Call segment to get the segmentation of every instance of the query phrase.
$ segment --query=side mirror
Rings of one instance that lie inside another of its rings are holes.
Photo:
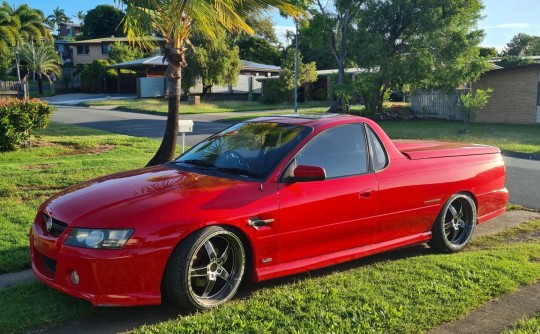
[[[288,179],[289,182],[301,182],[320,181],[325,180],[326,176],[326,172],[325,172],[324,168],[316,166],[298,165],[293,171],[293,176]]]

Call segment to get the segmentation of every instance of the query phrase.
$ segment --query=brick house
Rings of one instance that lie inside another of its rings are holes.
[[[82,30],[81,29],[81,25],[77,23],[67,22],[60,22],[58,28],[58,37],[62,38],[63,37],[74,37],[80,34],[81,34]]]
[[[479,112],[476,121],[479,122],[502,123],[527,124],[536,124],[540,123],[540,64],[530,64],[521,66],[492,70],[483,74],[479,80],[472,85],[472,90],[492,88],[493,91],[486,107]]]

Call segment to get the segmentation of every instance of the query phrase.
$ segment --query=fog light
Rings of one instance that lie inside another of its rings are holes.
[[[75,271],[74,270],[71,274],[71,280],[72,282],[76,287],[79,283],[79,276],[77,272]]]

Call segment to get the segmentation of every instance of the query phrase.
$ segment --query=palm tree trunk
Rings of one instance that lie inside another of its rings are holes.
[[[38,91],[40,96],[43,95],[43,82],[41,74],[39,74],[37,75]]]
[[[175,150],[177,141],[179,112],[179,106],[181,91],[181,76],[182,66],[185,62],[183,60],[183,54],[168,54],[168,62],[167,75],[169,86],[169,94],[167,120],[164,135],[160,147],[152,159],[148,162],[146,166],[152,166],[164,163],[173,160],[175,156]]]

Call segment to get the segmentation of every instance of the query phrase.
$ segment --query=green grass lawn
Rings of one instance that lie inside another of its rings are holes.
[[[522,319],[516,324],[510,328],[504,331],[503,334],[536,334],[540,333],[540,311],[538,313],[531,317],[527,319]]]
[[[293,105],[289,103],[280,104],[276,105],[264,104],[258,102],[238,101],[204,101],[198,105],[191,105],[187,102],[180,102],[180,113],[185,114],[213,113],[230,112],[237,112],[254,111],[269,110],[288,109],[289,113],[293,109]],[[137,112],[141,112],[155,114],[166,114],[168,107],[167,101],[163,99],[149,98],[130,100],[118,99],[95,101],[82,102],[80,105],[89,107],[96,106],[116,106],[115,110],[121,110]],[[325,101],[323,102],[315,102],[299,103],[299,108],[316,108],[322,112],[328,109],[329,103]]]
[[[466,251],[456,254],[438,254],[420,247],[397,251],[306,274],[262,284],[248,284],[245,298],[234,300],[216,309],[201,313],[181,315],[175,320],[136,328],[135,333],[374,333],[419,333],[462,316],[491,299],[517,289],[521,285],[533,283],[540,278],[540,238],[537,232],[540,223],[538,219],[494,236],[477,238]],[[0,290],[0,321],[4,333],[21,333],[70,320],[82,318],[96,312],[106,317],[116,311],[108,308],[93,308],[86,302],[69,297],[40,283],[31,283]]]
[[[48,129],[40,132],[42,138],[34,142],[35,146],[17,151],[0,153],[0,200],[2,204],[0,210],[0,273],[15,271],[29,267],[28,244],[28,232],[40,204],[53,194],[73,184],[106,174],[142,167],[147,163],[157,149],[159,142],[155,140],[118,135],[85,128],[59,125],[52,123]]]

